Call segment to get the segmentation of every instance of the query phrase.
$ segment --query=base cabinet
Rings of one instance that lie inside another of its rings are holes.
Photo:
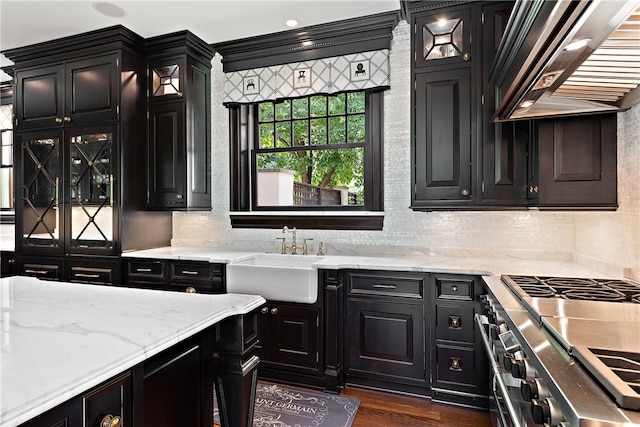
[[[478,277],[472,276],[445,274],[432,274],[430,278],[430,291],[434,301],[428,322],[435,326],[431,329],[431,339],[432,364],[431,368],[432,376],[431,388],[433,400],[484,408],[488,407],[488,363],[481,347],[482,343],[474,321],[474,316],[479,304],[479,296],[482,292],[482,283]]]
[[[426,367],[428,354],[425,350],[425,290],[428,284],[428,275],[398,272],[349,271],[345,273],[348,293],[345,319],[347,323],[348,338],[345,348],[346,379],[348,383],[389,389],[424,395],[428,395],[429,391]]]
[[[188,261],[134,258],[124,259],[124,285],[128,287],[195,293],[226,293],[225,264],[210,263],[206,261]]]
[[[3,251],[0,254],[0,277],[5,277],[12,276],[16,274],[16,267],[15,252]]]
[[[281,379],[287,382],[296,382],[296,376],[300,377],[300,382],[304,384],[304,376],[319,377],[321,373],[320,340],[320,309],[313,305],[269,301],[260,310],[260,314],[258,318],[258,337],[259,341],[257,353],[261,360],[259,374],[261,378]]]

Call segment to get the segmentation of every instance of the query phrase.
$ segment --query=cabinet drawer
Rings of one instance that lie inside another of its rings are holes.
[[[192,281],[190,282],[171,282],[168,286],[168,290],[173,291],[193,293],[203,293],[207,294],[216,293],[224,293],[224,287],[220,281],[209,281],[203,282]]]
[[[363,294],[385,296],[392,296],[410,298],[423,298],[424,290],[425,278],[416,276],[406,277],[399,275],[389,275],[383,274],[377,275],[369,275],[349,274],[349,294],[353,295],[358,294]]]
[[[20,265],[18,269],[18,274],[27,276],[36,277],[43,279],[52,280],[61,280],[63,268],[62,267],[62,261],[60,261],[60,264],[56,263],[41,263],[34,263],[26,262]]]
[[[445,346],[440,345],[436,347],[436,381],[474,387],[476,386],[475,357],[475,351],[471,348],[464,348]]]
[[[129,260],[127,264],[128,266],[127,272],[128,276],[143,276],[148,277],[152,276],[160,279],[164,278],[164,262],[160,261],[147,260],[133,261]]]
[[[436,305],[436,338],[443,340],[457,341],[470,343],[474,342],[474,331],[475,327],[474,316],[474,308],[471,306],[458,306]]]
[[[201,280],[210,280],[212,277],[212,265],[207,262],[174,262],[172,265],[172,270],[171,277],[173,279]]]
[[[72,267],[70,269],[70,276],[69,280],[72,282],[92,283],[99,284],[114,284],[114,270],[110,268]]]
[[[436,295],[438,299],[450,299],[472,301],[474,297],[473,292],[474,282],[474,278],[459,278],[439,277],[435,277],[435,281]]]
[[[113,425],[109,423],[105,424],[109,418],[120,417],[120,426],[125,426],[132,425],[131,412],[132,408],[131,385],[131,377],[129,372],[112,380],[83,396],[84,406],[84,426],[89,427],[101,427],[104,425]]]

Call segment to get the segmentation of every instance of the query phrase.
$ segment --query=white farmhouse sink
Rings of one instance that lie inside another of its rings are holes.
[[[226,285],[228,293],[240,293],[261,295],[268,300],[285,301],[311,304],[316,302],[318,290],[318,271],[312,265],[320,260],[322,256],[278,254],[256,254],[227,264],[226,273]]]

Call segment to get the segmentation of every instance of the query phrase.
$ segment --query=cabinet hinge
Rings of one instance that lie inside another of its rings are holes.
[[[119,58],[116,58],[116,67],[119,67]]]
[[[481,14],[481,23],[484,24],[485,22],[485,15],[483,11]]]
[[[481,104],[484,105],[485,103],[485,97],[483,93],[481,96]]]
[[[485,189],[485,184],[483,180],[481,183],[481,191],[484,195]]]
[[[316,363],[318,363],[319,359],[319,352],[316,352]]]

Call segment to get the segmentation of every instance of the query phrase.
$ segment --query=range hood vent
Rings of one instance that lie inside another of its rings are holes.
[[[574,1],[518,0],[512,12],[494,63],[490,81],[496,85],[499,103],[493,119],[499,121],[591,113],[620,111],[640,102],[640,0],[588,0]]]

